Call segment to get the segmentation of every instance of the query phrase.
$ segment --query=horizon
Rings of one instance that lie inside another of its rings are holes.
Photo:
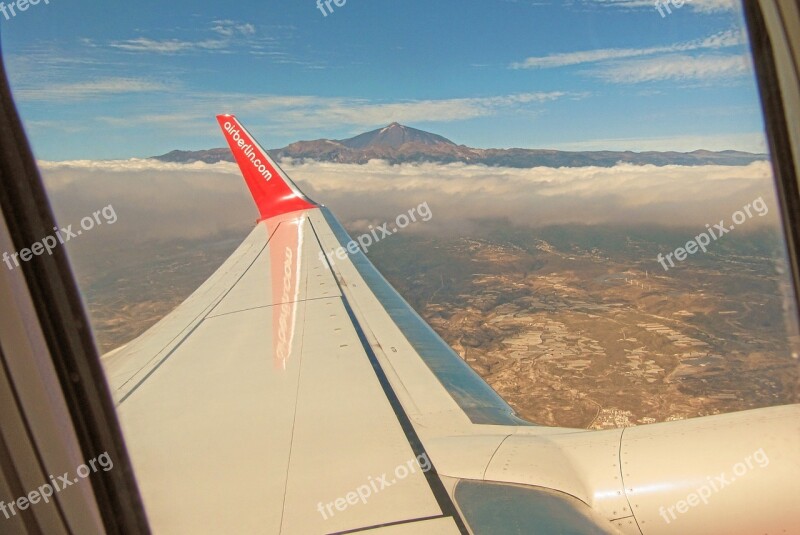
[[[280,150],[291,144],[298,143],[321,141],[330,141],[339,142],[348,141],[359,136],[376,132],[389,128],[394,125],[431,135],[442,137],[451,143],[457,146],[465,146],[470,148],[487,150],[492,149],[508,150],[515,149],[553,151],[562,151],[561,149],[554,149],[550,147],[474,147],[460,143],[438,133],[394,121],[385,126],[379,127],[353,135],[347,138],[334,139],[330,138],[304,139],[299,139],[291,142],[287,145],[283,147],[271,147],[266,149],[270,151]],[[734,149],[711,150],[702,148],[698,148],[690,151],[672,151],[668,150],[658,151],[639,151],[621,150],[599,149],[582,151],[574,150],[562,150],[565,152],[631,152],[635,153],[652,152],[675,152],[688,154],[698,152],[743,152],[749,154],[768,156],[769,152],[758,152],[738,151]],[[147,158],[157,158],[175,152],[199,152],[223,149],[224,150],[230,150],[224,143],[219,146],[211,147],[204,149],[172,149],[160,154],[150,156]]]

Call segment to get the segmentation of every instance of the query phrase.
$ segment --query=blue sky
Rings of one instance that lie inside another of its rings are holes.
[[[177,149],[199,149],[224,146],[213,116],[221,112],[235,113],[266,147],[279,147],[299,139],[343,138],[396,121],[443,135],[456,142],[478,147],[663,150],[721,149],[764,150],[761,117],[739,10],[732,0],[693,0],[662,18],[650,0],[579,0],[559,2],[524,0],[350,0],[324,17],[314,0],[225,2],[201,0],[146,1],[102,4],[85,0],[43,0],[7,20],[0,15],[3,53],[18,105],[38,158],[52,160],[146,157]]]

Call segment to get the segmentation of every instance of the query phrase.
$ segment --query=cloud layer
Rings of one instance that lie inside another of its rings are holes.
[[[708,166],[694,167],[669,166],[663,167],[622,165],[611,167],[510,169],[458,164],[389,165],[378,160],[363,166],[312,162],[285,162],[284,168],[310,197],[331,207],[342,222],[382,223],[426,201],[434,214],[433,221],[416,227],[421,231],[454,233],[473,226],[480,218],[507,218],[516,225],[541,226],[566,223],[687,226],[702,229],[706,223],[715,223],[760,196],[770,206],[770,216],[754,220],[748,227],[775,223],[776,210],[769,163],[757,162],[745,167]],[[156,240],[209,238],[228,232],[245,233],[258,216],[235,164],[177,164],[146,160],[119,161],[77,161],[40,164],[60,222],[71,223],[111,203],[120,220],[105,232],[105,238],[133,243]]]

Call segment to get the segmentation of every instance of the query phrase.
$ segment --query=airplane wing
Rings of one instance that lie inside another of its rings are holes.
[[[191,297],[142,336],[103,358],[148,516],[155,533],[575,533],[775,533],[796,531],[800,518],[793,501],[800,492],[800,467],[794,460],[800,444],[797,405],[625,429],[591,431],[538,426],[524,421],[424,322],[373,266],[328,209],[306,197],[234,116],[220,115],[219,122],[260,213],[260,221],[238,249]],[[728,484],[714,480],[723,473]]]

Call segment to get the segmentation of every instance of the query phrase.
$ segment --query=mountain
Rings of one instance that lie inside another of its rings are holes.
[[[166,162],[189,163],[199,161],[207,163],[216,163],[222,161],[235,161],[229,148],[214,148],[216,149],[200,150],[196,151],[174,150],[160,156],[151,157],[154,159]],[[274,151],[268,151],[271,155]]]
[[[382,159],[392,164],[429,162],[438,163],[453,163],[457,162],[519,168],[546,167],[575,167],[592,166],[611,167],[620,162],[642,165],[649,164],[660,166],[669,165],[746,165],[754,161],[767,159],[767,155],[735,151],[715,151],[699,150],[687,153],[677,152],[586,151],[576,152],[541,149],[478,149],[456,144],[441,136],[396,123],[343,140],[322,139],[310,141],[298,141],[280,149],[269,150],[270,155],[277,159],[290,158],[342,163],[364,164],[373,159]],[[197,151],[185,151],[175,150],[154,158],[161,161],[187,163],[197,161],[211,163],[234,160],[227,147]]]
[[[368,149],[378,147],[383,147],[393,149],[398,149],[407,144],[411,144],[434,147],[438,145],[457,146],[453,142],[441,136],[401,125],[395,122],[386,127],[361,134],[352,138],[340,141],[342,145],[352,149]]]

